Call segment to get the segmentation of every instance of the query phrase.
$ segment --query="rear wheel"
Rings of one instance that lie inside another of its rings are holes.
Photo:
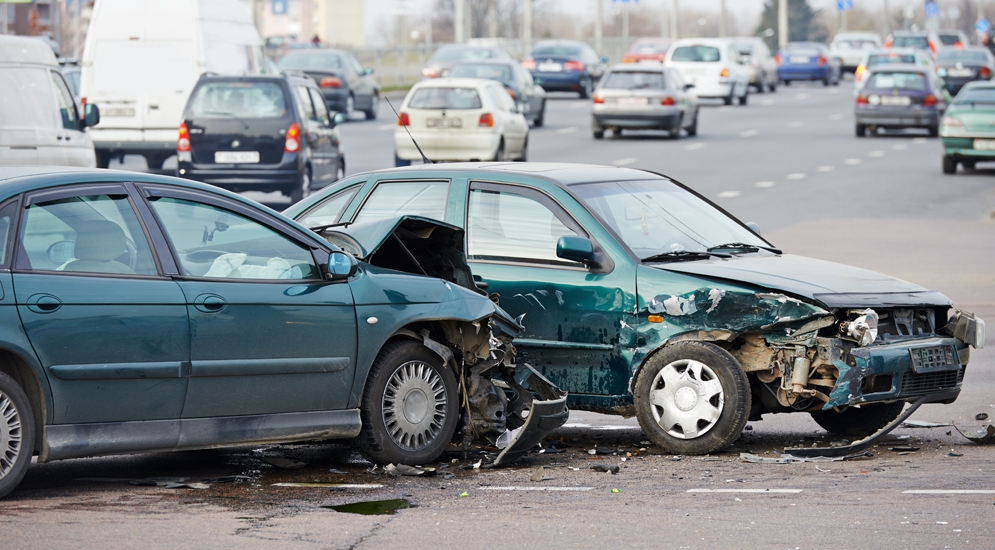
[[[595,140],[602,140],[604,137],[604,130],[602,129],[597,129],[592,131],[592,134]]]
[[[351,92],[347,99],[345,113],[344,113],[346,121],[352,120],[351,119],[355,109],[355,99]]]
[[[961,164],[965,170],[974,170],[976,167],[976,161],[970,160],[971,161],[966,160],[961,162]]]
[[[957,169],[957,162],[952,156],[944,155],[942,163],[942,170],[944,174],[955,174]]]
[[[504,157],[505,156],[504,149],[504,143],[503,138],[499,143],[496,151],[493,158],[493,161],[498,162],[505,160]]]
[[[855,133],[857,137],[865,137],[867,132],[867,127],[865,124],[861,124],[857,123],[855,127]]]
[[[371,98],[371,105],[369,109],[364,112],[367,120],[374,120],[377,118],[377,114],[379,106],[379,92],[375,90]]]
[[[931,137],[938,137],[939,135],[939,125],[937,124],[928,128],[930,138]]]
[[[520,156],[518,161],[523,162],[528,162],[528,138],[527,136],[523,143]]]
[[[345,175],[345,162],[343,158],[339,162],[338,167],[336,171],[336,175],[335,182],[344,179]]]
[[[738,99],[739,103],[739,105],[743,106],[747,105],[749,93],[749,86],[747,86],[745,90],[743,95]]]
[[[791,82],[790,80],[785,80],[784,82],[783,80],[783,85],[786,86],[790,86]]]
[[[724,104],[727,105],[732,105],[734,101],[734,86],[733,86],[728,96],[724,98],[723,99]]]
[[[593,84],[591,78],[587,78],[584,82],[582,87],[579,93],[580,99],[587,99],[591,96],[593,88]]]
[[[543,100],[541,104],[540,110],[539,114],[535,117],[534,122],[534,127],[541,127],[544,125],[544,121],[546,105],[546,100]]]
[[[96,160],[97,168],[108,168],[112,156],[110,153],[97,151],[96,156]]]
[[[833,434],[850,436],[865,437],[874,433],[898,417],[904,408],[905,402],[898,402],[885,404],[865,404],[859,407],[851,407],[841,412],[837,412],[833,410],[815,412],[811,413],[813,420],[823,428]]]
[[[697,135],[698,125],[698,118],[699,114],[696,109],[692,123],[687,129],[687,134],[692,137]]]
[[[34,449],[35,431],[34,418],[28,398],[19,385],[9,376],[0,371],[0,499],[14,490],[23,478],[30,464]]]

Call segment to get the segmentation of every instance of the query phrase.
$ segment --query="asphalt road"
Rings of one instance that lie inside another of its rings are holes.
[[[563,452],[532,455],[518,465],[497,471],[476,471],[463,462],[440,464],[436,477],[393,477],[365,471],[371,467],[346,445],[301,445],[63,461],[33,467],[19,489],[0,503],[0,537],[4,548],[73,547],[85,548],[178,547],[311,548],[560,547],[772,548],[859,547],[894,548],[989,548],[995,546],[995,448],[972,445],[950,427],[897,430],[861,461],[781,465],[742,463],[738,453],[747,451],[769,457],[784,446],[831,442],[806,415],[771,415],[751,424],[733,450],[710,457],[670,457],[645,444],[634,420],[578,412],[548,442]],[[995,169],[942,176],[939,141],[915,133],[859,138],[854,137],[849,84],[837,88],[793,84],[773,94],[752,95],[748,107],[703,107],[698,137],[672,141],[648,132],[596,141],[589,135],[589,103],[565,97],[550,100],[546,128],[532,130],[530,157],[534,160],[626,165],[662,172],[692,186],[743,220],[758,222],[768,240],[788,251],[882,271],[946,293],[960,307],[995,320]],[[995,337],[989,334],[987,350],[973,351],[962,394],[956,404],[924,406],[912,419],[980,426],[975,414],[995,415]],[[385,103],[378,121],[357,121],[341,127],[350,173],[389,166],[392,161],[392,126]],[[200,490],[134,486],[127,481],[159,475],[200,479],[241,473],[250,479]],[[337,512],[321,506],[404,497],[415,506],[392,515],[368,516]],[[279,482],[379,483],[382,488],[352,491],[272,485]],[[276,455],[308,463],[299,470],[278,469],[259,459]],[[617,475],[590,470],[595,462],[621,466]],[[920,449],[903,455],[890,448],[906,444]],[[277,196],[258,197],[278,209],[283,205]],[[529,481],[540,465],[547,481]],[[587,451],[598,448],[610,454],[591,456]]]

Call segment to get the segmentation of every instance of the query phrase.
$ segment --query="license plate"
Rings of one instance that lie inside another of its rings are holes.
[[[644,97],[619,97],[617,101],[619,105],[633,105],[631,106],[648,105],[648,99]]]
[[[907,96],[881,96],[881,105],[892,106],[906,106],[911,105],[911,98]]]
[[[426,118],[426,127],[431,128],[460,128],[462,125],[462,120],[459,118]]]
[[[949,76],[956,77],[974,76],[975,72],[971,69],[963,69],[951,68],[953,69],[948,69],[947,73]]]
[[[790,63],[795,64],[806,64],[810,63],[810,57],[806,56],[790,56],[789,59]]]
[[[935,370],[946,370],[959,365],[958,357],[950,346],[937,346],[935,347],[919,348],[911,349],[910,354],[914,372],[919,372]]]
[[[559,63],[540,63],[537,68],[539,72],[561,72],[563,69],[563,65]]]
[[[259,163],[259,152],[253,151],[238,151],[234,152],[215,152],[215,163],[222,164],[250,164]]]
[[[978,150],[983,150],[990,151],[995,150],[995,139],[974,139],[973,142],[973,149]]]
[[[101,115],[107,117],[135,117],[135,109],[132,107],[127,107],[119,108],[109,107],[101,110]]]

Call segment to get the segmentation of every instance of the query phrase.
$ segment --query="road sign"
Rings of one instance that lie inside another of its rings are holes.
[[[839,11],[849,11],[853,10],[853,0],[837,0],[837,7]]]
[[[288,13],[288,0],[272,0],[271,5],[271,10],[273,15],[284,15]]]
[[[925,4],[925,16],[928,18],[933,18],[938,17],[939,13],[938,5],[934,2],[930,1]]]
[[[990,30],[990,25],[987,19],[982,18],[977,20],[975,27],[978,32],[982,33],[986,33]]]

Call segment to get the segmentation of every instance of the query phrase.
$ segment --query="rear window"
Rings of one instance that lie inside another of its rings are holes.
[[[630,53],[643,54],[662,54],[668,51],[670,44],[666,43],[656,43],[649,42],[645,43],[635,43],[630,50]]]
[[[915,55],[911,54],[879,54],[869,56],[867,64],[867,67],[871,67],[879,65],[892,64],[915,64]]]
[[[482,108],[480,96],[475,88],[443,87],[424,87],[415,91],[408,104],[408,108],[421,109],[478,109]]]
[[[509,82],[513,81],[512,69],[509,65],[487,64],[461,64],[452,68],[449,74],[450,77],[471,78],[476,78]]]
[[[959,35],[953,34],[942,34],[938,36],[943,44],[948,46],[956,44],[961,42]]]
[[[671,55],[671,60],[677,62],[720,62],[721,56],[719,48],[711,46],[682,46],[674,49],[674,51]]]
[[[312,52],[294,52],[288,54],[281,59],[279,64],[281,68],[295,70],[330,70],[343,69],[347,66],[341,56],[335,54]]]
[[[748,42],[739,42],[734,44],[735,49],[736,48],[740,55],[744,56],[748,56],[752,55],[753,51],[753,44]]]
[[[951,49],[952,50],[942,50],[937,58],[938,63],[955,63],[957,62],[973,64],[987,64],[989,57],[984,51],[975,51]]]
[[[507,59],[508,57],[504,52],[491,48],[457,47],[452,48],[443,48],[439,50],[431,57],[430,62],[454,62],[466,60],[497,59]]]
[[[895,38],[890,46],[897,48],[909,48],[928,49],[929,47],[927,36],[900,36]]]
[[[924,74],[916,72],[886,72],[882,73],[874,73],[865,86],[870,89],[893,89],[916,90],[928,90],[926,78]]]
[[[650,72],[621,71],[610,73],[602,84],[602,88],[607,89],[622,89],[627,90],[650,89],[666,89],[666,82],[664,74],[660,72]]]
[[[580,48],[571,46],[539,46],[532,50],[531,55],[533,58],[538,57],[579,57],[581,53]]]
[[[287,102],[282,87],[278,84],[270,82],[208,82],[197,87],[192,95],[185,118],[236,118],[241,119],[282,118],[288,115]]]

